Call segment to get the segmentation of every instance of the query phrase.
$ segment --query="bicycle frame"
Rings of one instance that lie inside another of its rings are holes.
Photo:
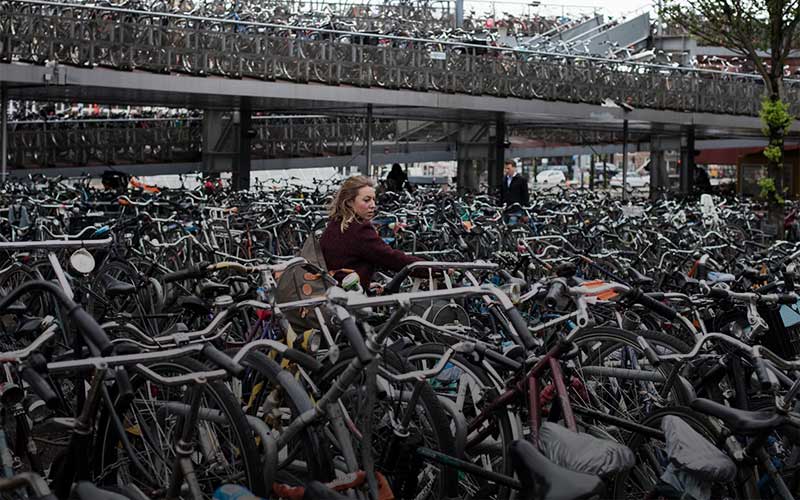
[[[552,348],[520,379],[513,386],[487,405],[472,421],[468,422],[468,433],[476,432],[485,421],[494,413],[503,409],[521,396],[527,395],[529,403],[529,413],[531,432],[531,441],[538,443],[538,430],[541,424],[540,387],[540,381],[545,372],[549,368],[560,404],[561,411],[566,427],[577,433],[577,424],[570,404],[569,393],[563,379],[563,373],[559,362],[560,358],[568,349],[568,343],[560,342]],[[487,431],[485,430],[467,442],[467,449],[479,443],[488,436]],[[490,427],[484,428],[490,430]]]

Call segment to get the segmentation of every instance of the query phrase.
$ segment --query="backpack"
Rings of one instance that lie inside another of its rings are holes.
[[[281,274],[277,279],[276,304],[306,299],[326,294],[326,290],[332,285],[325,280],[321,274],[314,272],[303,266],[294,266]],[[320,329],[318,318],[313,309],[307,308],[285,310],[282,315],[288,320],[292,327],[298,331],[304,331],[310,329]],[[333,273],[328,271],[319,241],[315,234],[311,234],[304,243],[299,255],[309,263],[319,269],[321,273],[327,273],[333,277]],[[326,312],[320,309],[324,316],[328,316]],[[344,271],[353,271],[347,270],[338,270],[335,272]]]

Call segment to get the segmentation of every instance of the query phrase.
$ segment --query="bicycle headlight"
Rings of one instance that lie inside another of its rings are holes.
[[[311,354],[315,354],[319,350],[322,340],[322,336],[319,331],[313,330],[306,330],[303,335],[303,340],[301,345],[305,351]]]
[[[521,295],[521,288],[519,283],[508,283],[510,284],[502,285],[501,289],[509,298],[515,305],[519,303]]]

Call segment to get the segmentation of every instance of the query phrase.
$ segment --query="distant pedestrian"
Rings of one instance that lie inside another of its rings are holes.
[[[694,170],[694,189],[696,193],[701,194],[711,194],[711,187],[710,178],[708,172],[703,168],[695,165]]]
[[[387,191],[400,192],[404,189],[408,179],[407,174],[403,170],[399,163],[394,163],[391,170],[386,179],[386,187]]]
[[[500,191],[500,204],[505,206],[507,215],[510,223],[516,223],[517,219],[522,215],[522,211],[520,207],[525,207],[529,206],[529,201],[528,180],[516,172],[516,163],[510,160],[505,163],[504,170],[504,176],[502,180]]]
[[[524,207],[529,205],[529,196],[527,179],[521,176],[516,170],[516,163],[513,161],[506,161],[504,168],[504,175],[500,192],[500,203],[509,207],[515,203]]]

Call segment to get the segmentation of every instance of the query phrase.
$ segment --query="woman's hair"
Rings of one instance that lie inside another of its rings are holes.
[[[355,199],[360,189],[367,186],[372,187],[375,185],[372,179],[364,176],[352,176],[344,181],[329,206],[329,215],[331,219],[340,221],[340,227],[343,233],[351,223],[358,218],[353,208],[347,204],[352,203]]]

